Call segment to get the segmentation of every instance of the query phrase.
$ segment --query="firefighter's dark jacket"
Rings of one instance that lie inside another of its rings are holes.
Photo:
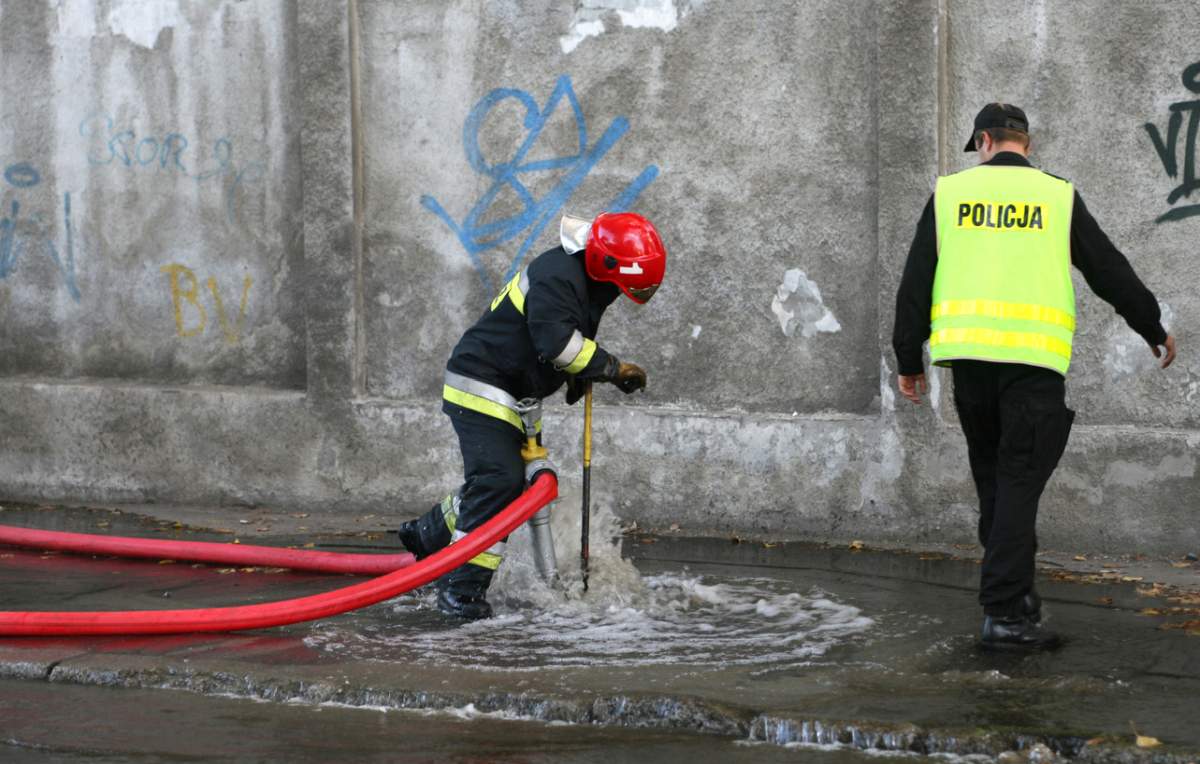
[[[1090,213],[1076,190],[1073,206],[1070,236],[1071,263],[1081,272],[1092,291],[1111,305],[1130,327],[1153,346],[1163,345],[1167,335],[1161,324],[1160,308],[1155,297],[1140,280],[1124,255],[1115,247]],[[900,375],[912,375],[924,373],[922,347],[930,335],[932,296],[937,260],[937,236],[934,212],[934,202],[932,194],[923,211],[908,257],[898,292],[893,340]],[[984,164],[998,166],[1031,166],[1025,156],[1012,152],[1001,152]]]
[[[528,397],[545,398],[561,387],[569,379],[566,373],[555,368],[552,360],[562,352],[577,329],[585,339],[594,340],[604,311],[621,292],[616,285],[591,280],[586,274],[582,252],[569,254],[560,246],[538,255],[527,267],[529,286],[524,298],[524,313],[520,312],[513,300],[505,296],[487,309],[458,342],[447,364],[447,370],[499,387],[519,400]],[[580,380],[596,379],[604,374],[610,355],[598,345],[590,361],[575,377]],[[443,406],[449,413],[450,403]]]

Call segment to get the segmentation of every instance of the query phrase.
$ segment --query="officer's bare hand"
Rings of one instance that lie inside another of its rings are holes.
[[[914,403],[919,405],[921,402],[921,395],[928,395],[928,387],[925,373],[921,373],[914,375],[898,375],[898,388],[903,396]]]
[[[1175,340],[1173,335],[1168,334],[1164,344],[1165,354],[1160,348],[1160,346],[1152,346],[1152,352],[1156,358],[1161,358],[1161,368],[1165,369],[1174,361],[1176,354]]]

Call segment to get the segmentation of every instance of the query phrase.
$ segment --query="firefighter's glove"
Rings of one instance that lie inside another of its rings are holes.
[[[610,356],[603,381],[610,382],[627,395],[646,387],[647,379],[645,371],[635,364],[620,362],[614,357]]]

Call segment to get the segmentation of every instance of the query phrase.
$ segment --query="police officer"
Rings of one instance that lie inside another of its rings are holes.
[[[965,151],[979,151],[980,166],[939,179],[918,225],[899,288],[893,344],[897,356],[900,392],[915,404],[927,390],[921,347],[928,340],[932,363],[952,368],[955,403],[968,447],[969,462],[980,502],[978,537],[984,549],[979,600],[985,609],[981,638],[984,647],[1050,648],[1059,638],[1041,624],[1040,600],[1034,588],[1035,527],[1039,498],[1065,448],[1075,413],[1066,407],[1064,383],[1071,355],[1076,313],[1070,266],[1078,268],[1095,294],[1110,303],[1167,368],[1175,357],[1175,340],[1162,328],[1158,303],[1093,218],[1070,182],[1037,170],[1029,162],[1029,125],[1024,111],[1010,104],[990,103],[977,114]]]
[[[543,253],[512,278],[474,325],[461,338],[447,363],[442,408],[450,418],[462,451],[465,479],[461,489],[417,519],[404,523],[398,531],[402,544],[420,560],[455,541],[490,519],[525,490],[525,470],[521,452],[526,433],[518,409],[519,400],[545,398],[567,383],[567,403],[572,404],[582,396],[585,382],[610,382],[627,394],[646,387],[646,373],[634,364],[622,362],[594,342],[603,312],[622,292],[639,305],[648,301],[659,287],[665,271],[666,251],[653,225],[639,214],[605,213],[590,221],[565,216],[561,225],[562,245]],[[502,542],[437,580],[438,600],[441,611],[466,619],[490,618],[492,611],[485,595],[503,554]]]

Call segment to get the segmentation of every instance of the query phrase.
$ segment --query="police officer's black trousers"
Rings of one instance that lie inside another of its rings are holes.
[[[1036,524],[1039,499],[1065,448],[1075,413],[1065,406],[1064,377],[1053,371],[1028,365],[977,361],[954,361],[953,365],[954,399],[968,446],[969,461],[980,504],[978,536],[984,549],[979,600],[988,615],[1004,616],[1020,614],[1021,598],[1033,588],[1037,545]]]
[[[452,531],[470,532],[487,521],[519,496],[525,488],[524,462],[521,455],[524,433],[507,422],[451,404],[446,404],[445,409],[457,434],[464,465],[464,482],[458,493],[457,513],[448,527],[446,514],[451,506],[445,503],[437,505],[416,521],[419,537],[407,543],[410,550],[422,558],[452,543]]]

